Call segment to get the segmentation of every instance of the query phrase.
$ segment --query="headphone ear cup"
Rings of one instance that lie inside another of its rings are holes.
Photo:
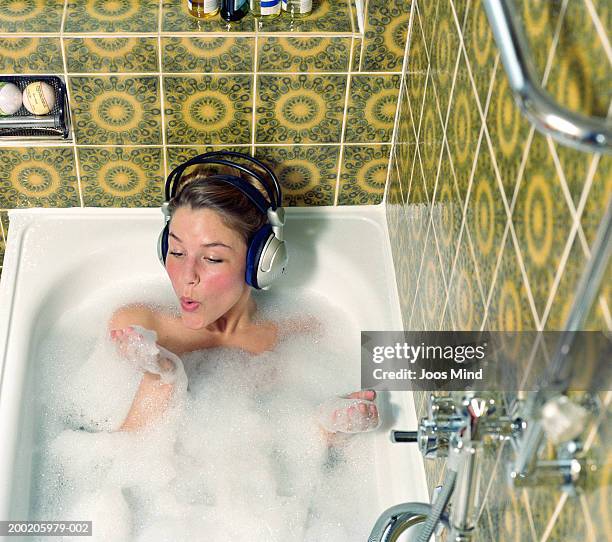
[[[160,234],[158,240],[158,244],[157,249],[158,253],[158,257],[164,268],[168,251],[169,224],[169,222],[167,222],[164,228]]]
[[[267,243],[270,236],[273,236],[274,234],[270,225],[266,224],[256,232],[251,241],[247,251],[246,266],[245,281],[251,286],[257,289],[261,289],[257,280],[257,273],[263,250]]]

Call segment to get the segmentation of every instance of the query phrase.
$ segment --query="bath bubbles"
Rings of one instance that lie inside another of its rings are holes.
[[[92,540],[139,542],[203,540],[207,542],[284,542],[288,540],[315,542],[351,542],[366,538],[372,523],[371,508],[377,504],[372,434],[336,435],[331,448],[317,422],[317,407],[325,400],[360,388],[360,333],[348,316],[314,294],[255,293],[259,318],[279,323],[280,339],[275,351],[252,355],[237,349],[215,348],[183,355],[173,369],[174,390],[169,409],[161,419],[137,434],[115,431],[126,417],[144,369],[119,356],[107,333],[107,322],[116,307],[143,300],[172,312],[178,309],[168,284],[134,280],[98,289],[55,322],[41,342],[38,357],[39,459],[34,473],[35,493],[32,504],[38,519],[94,520]],[[146,352],[151,343],[140,345]]]

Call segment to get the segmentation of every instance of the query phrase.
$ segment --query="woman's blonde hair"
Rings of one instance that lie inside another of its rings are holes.
[[[247,246],[253,236],[267,221],[267,216],[261,212],[241,190],[225,182],[210,177],[216,175],[230,175],[242,178],[261,192],[267,200],[267,195],[261,185],[251,176],[235,168],[229,166],[213,164],[201,164],[191,168],[190,172],[182,175],[176,196],[170,200],[168,207],[171,217],[178,208],[188,207],[194,210],[203,209],[209,209],[217,212],[226,226],[235,231],[243,238]]]

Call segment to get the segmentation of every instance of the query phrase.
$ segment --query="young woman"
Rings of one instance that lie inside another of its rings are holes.
[[[245,276],[248,241],[269,220],[240,189],[211,177],[210,166],[201,165],[182,177],[178,192],[169,204],[170,221],[165,266],[175,293],[180,301],[180,316],[142,305],[129,305],[116,311],[109,322],[109,331],[120,352],[126,353],[137,337],[136,325],[155,332],[159,346],[178,355],[207,348],[224,347],[241,349],[255,355],[274,349],[280,336],[277,323],[257,319],[257,308]],[[152,422],[164,412],[172,396],[174,385],[163,381],[156,372],[145,372],[129,412],[119,430],[135,431]],[[380,424],[373,390],[350,393],[350,405],[324,414],[323,428],[328,432],[355,432],[371,430]],[[172,356],[164,355],[163,350],[157,359],[162,371],[172,369]],[[313,322],[293,322],[289,331],[293,333],[304,332]],[[262,192],[252,179],[231,168],[221,172],[240,177]]]

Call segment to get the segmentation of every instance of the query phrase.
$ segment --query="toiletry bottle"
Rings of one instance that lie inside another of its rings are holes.
[[[187,4],[189,13],[193,16],[202,19],[207,19],[212,17],[216,15],[219,11],[219,0],[187,0]]]
[[[237,21],[243,18],[249,11],[249,5],[248,0],[221,0],[220,15],[222,18],[228,21]]]
[[[281,0],[250,0],[250,9],[255,17],[264,18],[273,18],[278,16],[281,12]]]
[[[303,16],[309,14],[312,10],[312,0],[284,0],[286,4],[284,8],[290,16],[298,17]]]

